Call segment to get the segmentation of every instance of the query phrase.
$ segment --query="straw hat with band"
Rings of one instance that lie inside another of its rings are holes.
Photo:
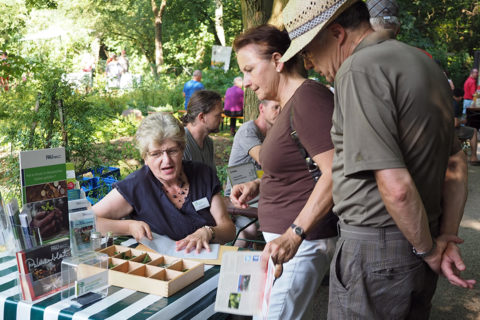
[[[291,42],[290,46],[279,61],[283,62],[287,61],[309,44],[318,33],[326,26],[337,17],[346,9],[359,0],[311,0],[307,1],[303,0],[290,0],[283,10],[283,19],[285,27],[288,32]]]

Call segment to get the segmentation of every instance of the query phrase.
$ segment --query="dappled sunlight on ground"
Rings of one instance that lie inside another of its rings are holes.
[[[480,231],[480,222],[479,220],[471,219],[463,219],[461,223],[461,227],[475,229],[473,230]]]

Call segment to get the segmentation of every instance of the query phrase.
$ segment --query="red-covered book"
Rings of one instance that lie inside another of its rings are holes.
[[[16,256],[23,298],[26,300],[33,301],[62,289],[61,268],[61,264],[63,259],[71,256],[70,241],[68,239],[53,243],[34,248],[17,252]]]

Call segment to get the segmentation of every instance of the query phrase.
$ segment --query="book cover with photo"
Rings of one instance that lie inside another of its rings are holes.
[[[69,237],[68,201],[66,197],[30,203],[25,204],[22,211],[28,213],[31,217],[30,227],[33,229],[38,229],[40,235],[41,243],[44,244],[60,239]]]
[[[23,299],[34,301],[44,296],[62,289],[61,266],[63,259],[71,256],[70,243],[68,239],[30,249],[17,252],[16,256],[22,290]]]
[[[50,149],[45,149],[20,152],[19,159],[23,208],[31,217],[31,228],[39,228],[42,244],[54,241],[68,236],[68,201],[67,192],[66,173],[65,148],[52,148]]]
[[[22,151],[19,156],[22,197],[23,204],[58,198],[67,197],[65,148],[52,148],[46,149],[27,151]]]
[[[274,265],[272,259],[269,259],[267,269],[262,268],[261,257],[262,251],[240,251],[236,252],[227,252],[223,254],[215,305],[215,311],[233,314],[249,316],[256,316],[260,318],[265,319],[268,313],[270,294],[274,279]]]

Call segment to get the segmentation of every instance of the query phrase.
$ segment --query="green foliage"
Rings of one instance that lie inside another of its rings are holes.
[[[57,2],[53,0],[25,0],[25,5],[29,8],[46,9],[44,8],[53,9],[57,8]]]
[[[237,68],[232,68],[226,72],[222,69],[218,68],[210,68],[203,71],[202,74],[202,82],[206,89],[213,90],[219,92],[223,96],[229,87],[233,86],[233,79],[238,76],[243,76]]]
[[[452,79],[456,87],[463,87],[463,82],[467,77],[472,66],[474,49],[479,51],[480,35],[477,31],[480,27],[480,5],[478,1],[466,0],[438,0],[422,1],[398,0],[400,8],[400,19],[402,23],[399,39],[414,46],[422,48],[431,53],[435,59],[439,60],[442,66]]]
[[[0,21],[2,22],[0,25],[0,34],[2,35],[0,38],[0,49],[5,50],[16,47],[16,43],[20,40],[21,36],[26,24],[27,16],[27,11],[25,7],[20,0],[4,0],[0,6]]]

